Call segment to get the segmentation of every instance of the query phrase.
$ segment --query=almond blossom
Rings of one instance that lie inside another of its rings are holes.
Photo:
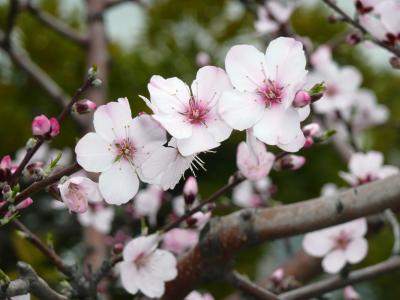
[[[241,142],[238,147],[237,151],[237,155],[236,162],[239,170],[247,179],[252,180],[257,180],[267,176],[271,169],[275,160],[275,156],[271,153],[267,151],[265,145],[256,139],[251,129],[247,131],[247,137],[246,142]]]
[[[352,221],[331,227],[306,234],[303,240],[303,248],[309,255],[317,257],[323,257],[322,266],[325,271],[329,273],[337,273],[348,263],[353,264],[357,263],[364,259],[367,254],[368,248],[368,243],[364,236],[367,231],[367,223],[365,217]]]
[[[364,14],[359,17],[360,24],[373,36],[377,39],[393,47],[400,42],[400,21],[399,17],[400,11],[400,3],[395,0],[383,0],[373,8],[373,13],[368,13]]]
[[[214,300],[214,297],[210,294],[208,293],[202,294],[196,291],[192,291],[184,300]]]
[[[254,181],[245,180],[233,189],[232,198],[234,204],[240,207],[246,208],[247,207],[260,207],[264,205],[269,198],[270,198],[273,186],[271,181],[269,177],[264,177],[264,178]]]
[[[220,97],[223,92],[232,88],[228,78],[224,70],[211,66],[205,66],[198,70],[196,78],[193,82],[190,89],[186,84],[176,77],[165,79],[160,76],[153,76],[148,85],[150,96],[150,101],[143,97],[147,104],[152,110],[154,114],[154,118],[176,139],[177,148],[183,156],[188,156],[218,147],[222,141],[226,140],[230,135],[232,130],[220,117],[217,112],[217,106]]]
[[[95,131],[87,134],[80,140],[76,146],[75,150],[77,157],[77,161],[86,171],[91,172],[101,173],[99,177],[99,190],[107,203],[119,205],[128,202],[137,193],[139,186],[139,180],[138,176],[141,176],[142,166],[145,160],[149,158],[152,153],[160,149],[166,142],[166,135],[164,130],[153,120],[151,116],[143,114],[132,119],[130,107],[126,98],[99,107],[94,114],[94,118],[93,122]]]
[[[280,1],[265,1],[264,6],[260,6],[257,11],[257,20],[254,25],[256,30],[259,34],[267,34],[272,33],[278,31],[283,24],[287,23],[295,7],[295,3],[288,3],[284,4]]]
[[[223,119],[234,129],[241,130],[253,128],[254,136],[261,141],[270,145],[276,145],[286,151],[294,152],[299,150],[304,145],[305,139],[300,127],[300,123],[304,118],[292,105],[296,93],[303,89],[306,79],[306,60],[302,43],[292,38],[281,37],[272,41],[267,48],[265,55],[254,47],[249,45],[238,45],[231,48],[226,56],[225,65],[228,75],[235,89],[224,92],[219,102],[219,112]]]
[[[157,220],[157,214],[161,206],[164,193],[159,187],[153,185],[149,185],[144,189],[138,192],[134,199],[133,204],[135,216],[141,218],[139,217],[147,216],[151,225],[155,225]]]
[[[400,171],[397,167],[389,165],[383,165],[384,158],[382,153],[375,151],[371,151],[366,153],[354,153],[351,157],[348,166],[350,172],[339,172],[340,177],[351,185],[356,186],[387,177],[398,173]]]
[[[156,234],[148,236],[142,236],[134,239],[127,244],[123,251],[123,260],[120,264],[120,274],[123,287],[131,294],[136,294],[139,290],[146,296],[152,298],[159,298],[164,294],[165,288],[165,282],[172,280],[177,276],[176,259],[173,254],[165,250],[156,249],[160,240],[160,236]]]
[[[359,71],[355,68],[351,66],[340,67],[333,61],[330,48],[326,46],[320,46],[317,50],[311,57],[311,61],[314,67],[314,71],[309,77],[308,85],[311,86],[318,82],[324,82],[326,90],[322,98],[314,103],[314,108],[318,113],[327,114],[331,114],[337,111],[342,112],[349,109],[352,105],[361,83],[362,77]]]
[[[88,178],[84,177],[77,176],[70,178],[63,183],[58,186],[63,201],[70,211],[78,213],[82,213],[87,211],[89,201],[94,203],[102,201],[102,197],[98,189],[98,184],[94,182]]]
[[[163,239],[162,248],[172,252],[178,255],[183,253],[197,244],[199,235],[198,231],[191,229],[186,229],[176,228],[169,231],[165,234]]]

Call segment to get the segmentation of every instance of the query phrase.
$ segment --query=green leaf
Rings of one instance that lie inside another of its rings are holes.
[[[315,84],[309,91],[310,96],[312,96],[324,93],[326,89],[324,82],[320,82],[320,83]]]

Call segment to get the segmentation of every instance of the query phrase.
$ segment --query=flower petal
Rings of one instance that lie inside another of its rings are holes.
[[[120,263],[120,271],[121,281],[122,285],[126,291],[133,295],[137,293],[138,292],[137,279],[139,275],[136,266],[133,262],[128,261],[124,261]]]
[[[169,134],[178,139],[187,138],[192,134],[192,127],[190,123],[188,123],[185,116],[181,114],[174,113],[172,114],[159,114],[153,115],[154,119],[158,121],[168,132]]]
[[[363,260],[366,256],[368,251],[368,243],[366,239],[364,238],[358,238],[350,242],[346,249],[345,253],[347,261],[353,264],[358,263]]]
[[[114,163],[111,168],[101,174],[99,178],[99,188],[102,195],[107,203],[111,204],[120,205],[126,203],[135,196],[138,190],[139,186],[139,180],[136,172],[133,166],[127,161],[123,159],[121,159]]]
[[[333,240],[328,237],[325,230],[320,230],[318,231],[312,232],[305,235],[303,241],[303,247],[304,249],[309,255],[317,257],[322,257],[326,255],[334,246],[334,244]]]
[[[188,138],[184,139],[177,139],[177,146],[179,151],[183,156],[187,156],[206,151],[217,147],[221,144],[216,141],[216,140],[211,133],[209,133],[205,127],[201,126],[194,126],[193,129],[192,136]]]
[[[75,152],[77,156],[77,161],[86,171],[93,172],[101,172],[107,170],[112,164],[116,156],[113,150],[110,146],[101,136],[96,133],[91,132],[85,135],[84,137],[80,139],[75,148]]]
[[[345,252],[341,250],[337,249],[327,254],[322,261],[322,266],[324,270],[328,273],[332,273],[333,274],[338,272],[345,266],[346,262]]]

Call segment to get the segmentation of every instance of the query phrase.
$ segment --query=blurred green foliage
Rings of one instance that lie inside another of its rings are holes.
[[[266,42],[256,36],[253,29],[253,15],[244,9],[239,1],[217,0],[159,0],[151,2],[145,10],[145,29],[136,39],[134,48],[128,50],[116,43],[110,44],[109,48],[111,55],[108,100],[113,100],[119,97],[128,97],[135,113],[148,110],[137,95],[148,95],[147,84],[152,75],[157,74],[167,77],[176,76],[188,82],[194,79],[196,72],[196,55],[200,50],[210,54],[213,64],[223,67],[224,56],[229,47],[238,43],[251,43],[264,50]],[[2,139],[0,146],[0,155],[11,154],[24,145],[30,136],[30,122],[36,114],[56,115],[60,109],[37,85],[20,70],[7,63],[5,56],[1,56],[0,79],[0,135]],[[40,24],[28,14],[21,14],[18,18],[18,38],[33,60],[46,71],[70,94],[81,84],[85,71],[85,54],[83,50]],[[371,148],[385,152],[393,162],[400,163],[398,148],[400,141],[398,131],[400,112],[400,77],[391,71],[374,68],[354,47],[343,44],[336,49],[334,55],[339,63],[356,65],[364,75],[364,86],[374,90],[380,102],[391,108],[391,120],[386,124],[370,131],[366,134],[371,141]],[[300,171],[273,173],[271,177],[279,189],[274,198],[284,203],[294,202],[318,196],[322,185],[329,182],[345,185],[337,176],[339,170],[347,168],[330,145],[326,144],[302,152],[306,157],[308,162]],[[42,204],[25,212],[24,220],[45,237],[47,231],[53,231],[56,249],[70,258],[71,251],[79,249],[79,229],[74,216],[57,212],[57,217],[49,213]],[[206,162],[207,172],[199,172],[198,177],[203,198],[222,185],[235,170],[235,153],[238,142],[244,138],[243,133],[236,133],[216,152],[201,156]],[[338,24],[330,24],[327,20],[328,13],[321,6],[306,8],[299,6],[293,17],[293,26],[297,33],[308,37],[318,45],[343,34],[345,26]],[[17,257],[32,263],[45,278],[57,282],[60,276],[55,276],[53,267],[48,265],[45,259],[17,236],[10,234],[10,228],[1,228],[0,263],[12,270]],[[372,299],[398,299],[400,287],[390,275],[369,284],[367,292],[373,290]],[[391,245],[391,233],[386,231],[371,240],[370,254],[364,264],[379,261],[388,256]],[[270,247],[263,246],[240,254],[238,261],[238,268],[253,277],[257,269],[258,258]],[[73,121],[67,121],[62,128],[62,134],[54,140],[54,147],[73,147],[79,133]],[[63,20],[78,30],[85,27],[80,21],[80,14],[74,11]],[[42,8],[59,17],[57,1],[46,0],[41,2]],[[212,289],[218,299],[231,290],[225,285],[214,284]],[[0,8],[0,27],[4,28],[6,5]],[[262,264],[271,263],[263,259]],[[181,184],[176,190],[179,194]]]

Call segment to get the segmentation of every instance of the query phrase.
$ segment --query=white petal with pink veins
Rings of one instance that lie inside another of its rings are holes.
[[[296,152],[300,150],[304,145],[306,140],[304,135],[303,132],[299,132],[299,134],[289,143],[284,144],[282,143],[278,143],[277,146],[283,150],[287,152]]]
[[[255,92],[258,88],[262,86],[266,78],[263,70],[265,66],[263,66],[265,59],[264,54],[251,45],[238,45],[231,48],[228,52],[225,61],[225,67],[230,80],[235,88],[243,92]]]
[[[176,77],[172,78],[165,79],[160,76],[153,76],[150,81],[148,87],[150,94],[150,98],[153,105],[157,108],[158,112],[162,113],[183,112],[191,96],[189,88],[185,83]]]
[[[132,294],[136,294],[138,291],[137,281],[139,274],[138,275],[138,270],[136,266],[133,262],[128,261],[124,261],[120,263],[120,269],[121,281],[123,286],[125,290]]]
[[[107,170],[112,164],[116,156],[115,151],[101,136],[94,132],[86,134],[83,138],[80,139],[75,148],[75,152],[77,156],[77,161],[86,171],[93,172],[101,172]]]
[[[309,255],[318,257],[322,257],[326,255],[334,246],[334,241],[328,237],[325,233],[325,231],[315,231],[317,232],[313,232],[306,234],[303,240],[303,247],[304,249]]]
[[[112,142],[112,141],[124,138],[126,134],[127,126],[132,118],[131,113],[129,106],[124,103],[115,102],[111,102],[107,104],[98,107],[94,114],[93,121],[94,127],[97,134],[107,141]]]
[[[260,120],[265,110],[265,105],[260,98],[260,96],[254,93],[242,93],[238,91],[228,91],[223,93],[219,103],[218,111],[221,116],[227,124],[233,128],[238,130],[242,130],[247,129],[253,126],[256,122]]]
[[[224,91],[228,90],[233,88],[229,80],[227,75],[223,69],[217,67],[211,66],[205,66],[198,70],[196,78],[193,82],[191,86],[193,96],[199,101],[208,103],[208,106],[212,106],[216,104],[218,100]]]
[[[287,109],[277,105],[265,110],[263,118],[254,125],[254,135],[260,140],[267,144],[273,145],[282,144],[286,144],[290,143],[301,133],[300,122],[300,118],[298,113],[295,108],[290,107]]]
[[[181,139],[177,140],[177,146],[180,152],[183,156],[187,156],[213,149],[220,145],[215,139],[211,133],[209,133],[206,127],[200,125],[192,127],[193,133],[191,137],[185,139]]]
[[[326,255],[322,261],[322,265],[324,270],[329,273],[336,273],[340,271],[345,265],[346,263],[346,259],[345,252],[342,250],[337,249],[333,251]]]
[[[154,277],[153,275],[147,267],[143,267],[139,269],[139,275],[137,283],[144,295],[151,298],[159,298],[164,294],[165,288],[165,284],[163,280],[157,277]],[[158,272],[162,272],[162,270],[158,269]]]
[[[232,129],[228,124],[224,122],[217,112],[217,108],[215,106],[209,113],[209,115],[206,124],[207,129],[214,137],[217,142],[221,142],[229,138],[230,134],[231,136]]]
[[[99,185],[100,191],[106,202],[110,204],[120,205],[125,203],[134,197],[138,190],[139,186],[139,180],[136,172],[133,166],[127,160],[121,159],[114,163],[111,168],[101,174],[99,178]]]
[[[161,124],[168,132],[170,134],[174,137],[179,139],[183,138],[187,138],[191,136],[192,134],[192,125],[187,121],[185,116],[181,114],[177,114],[175,113],[173,114],[159,114],[153,115],[154,119],[161,123]]]
[[[366,256],[368,251],[368,243],[366,239],[364,238],[359,238],[352,240],[347,246],[345,252],[346,258],[348,262],[353,264],[358,263],[363,260]]]
[[[158,250],[154,251],[147,262],[149,270],[152,276],[162,279],[164,281],[169,281],[173,279],[177,276],[177,271],[176,269],[177,261],[174,255],[168,251],[156,249]]]

